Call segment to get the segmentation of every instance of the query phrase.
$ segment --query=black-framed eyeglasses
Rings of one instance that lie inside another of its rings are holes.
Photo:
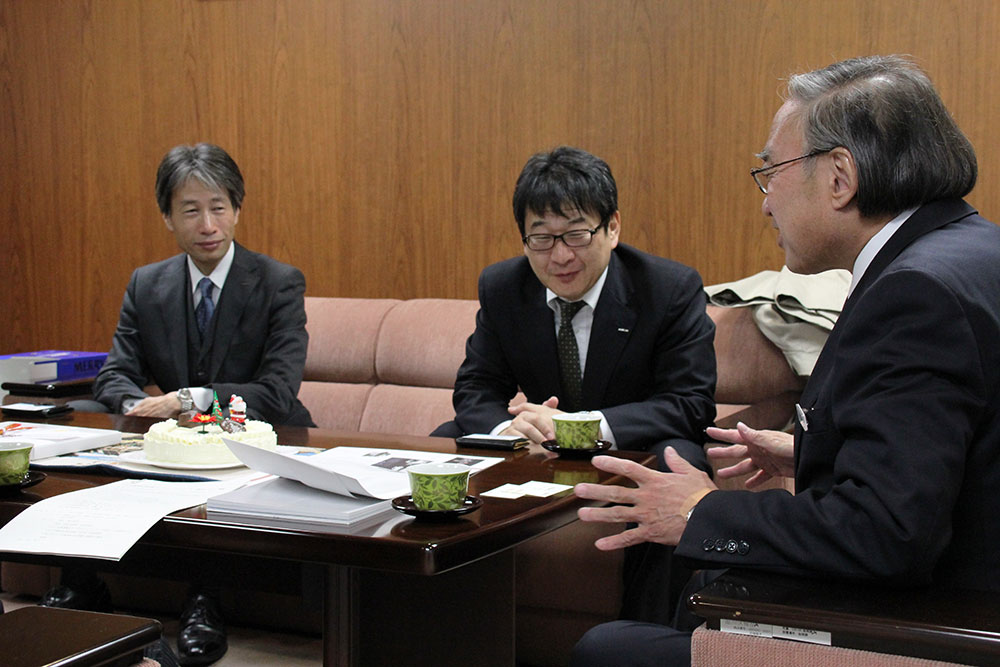
[[[582,229],[572,230],[559,235],[543,234],[532,234],[524,236],[522,240],[528,249],[535,251],[546,251],[553,248],[557,240],[561,240],[566,246],[574,248],[585,247],[591,245],[593,235],[606,225],[602,224],[594,229]]]
[[[774,174],[774,170],[782,166],[830,152],[831,149],[813,151],[807,154],[771,165],[753,169],[749,171],[755,183],[762,193],[766,195],[770,178]]]

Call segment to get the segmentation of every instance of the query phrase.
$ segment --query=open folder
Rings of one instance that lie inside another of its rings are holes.
[[[335,447],[308,457],[284,455],[223,438],[230,450],[249,468],[299,482],[315,488],[345,496],[366,497],[385,500],[410,493],[410,488],[406,468],[422,463],[456,462],[470,466],[472,474],[504,460],[499,457],[468,456],[450,453],[353,447]]]
[[[233,453],[249,468],[276,476],[211,498],[207,502],[208,517],[280,526],[322,528],[326,526],[353,525],[365,520],[377,518],[391,509],[389,499],[408,494],[410,489],[406,468],[420,463],[435,462],[462,462],[477,471],[503,460],[496,457],[461,456],[432,452],[351,447],[337,447],[306,457],[269,451],[223,438]]]

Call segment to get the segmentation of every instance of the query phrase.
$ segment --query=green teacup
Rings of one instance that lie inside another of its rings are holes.
[[[600,416],[592,412],[578,412],[558,414],[552,417],[555,434],[556,443],[560,448],[575,449],[586,449],[595,448],[600,437]]]
[[[421,510],[441,511],[461,508],[467,495],[470,470],[468,466],[455,463],[425,463],[407,468],[410,481],[412,499],[415,506]]]
[[[8,442],[0,442],[0,486],[6,486],[20,484],[25,478],[28,473],[30,454],[34,443],[22,441],[12,441]]]

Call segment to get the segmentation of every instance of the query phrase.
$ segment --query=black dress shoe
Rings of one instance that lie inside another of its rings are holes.
[[[106,585],[103,581],[97,579],[95,585],[91,588],[72,589],[66,586],[58,586],[46,592],[39,602],[40,606],[64,608],[109,613],[113,612],[110,595]]]
[[[203,594],[197,594],[188,599],[180,617],[180,629],[178,637],[178,655],[180,664],[185,666],[208,665],[222,658],[228,649],[227,638],[218,603],[213,597]]]

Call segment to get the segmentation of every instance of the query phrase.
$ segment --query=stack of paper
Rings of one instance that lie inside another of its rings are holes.
[[[0,442],[13,441],[24,441],[34,443],[31,455],[32,460],[57,456],[70,453],[118,444],[122,441],[120,431],[58,425],[54,424],[6,421],[0,423]]]
[[[293,527],[315,527],[349,525],[392,512],[390,501],[370,498],[358,498],[325,492],[288,479],[273,477],[262,482],[240,488],[208,499],[206,506],[209,519],[248,519],[265,520],[267,524],[286,525]]]

